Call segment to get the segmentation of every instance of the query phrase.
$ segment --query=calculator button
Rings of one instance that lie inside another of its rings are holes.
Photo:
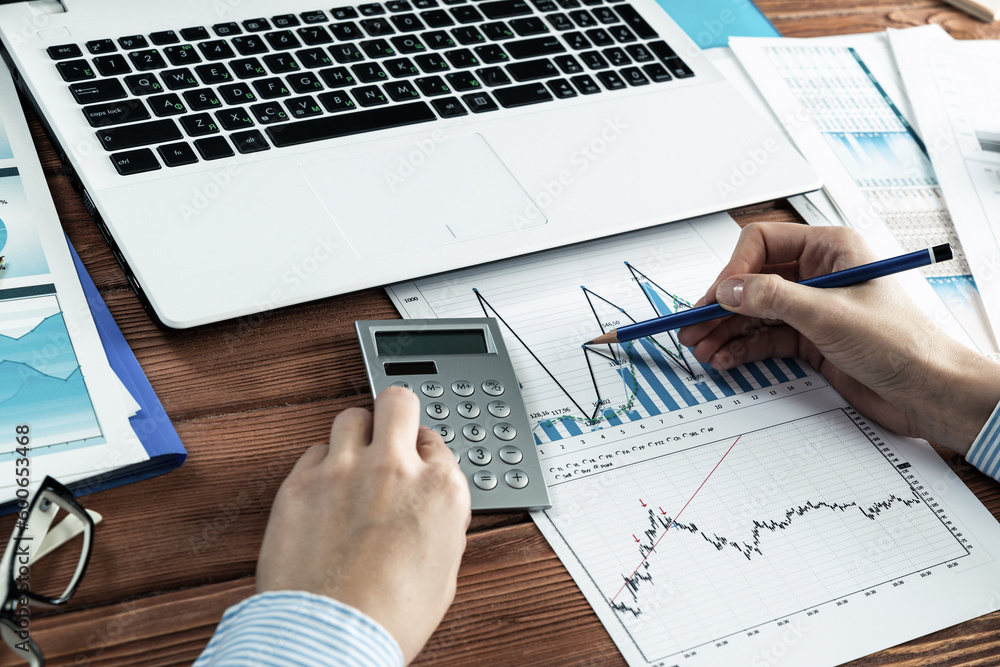
[[[426,405],[426,414],[433,419],[440,420],[447,418],[450,414],[450,410],[447,405],[437,402]]]
[[[474,442],[479,442],[485,439],[486,435],[485,429],[480,424],[466,424],[462,430],[463,436],[468,440]]]
[[[513,425],[506,423],[499,423],[494,426],[493,430],[494,434],[498,439],[506,441],[513,440],[516,436],[516,430]]]
[[[435,398],[442,396],[444,392],[444,387],[440,383],[429,381],[421,384],[420,388],[422,393],[428,397]]]
[[[489,449],[479,446],[470,449],[467,453],[468,460],[475,465],[483,466],[488,464],[492,461],[492,456]]]
[[[393,382],[390,386],[399,387],[401,387],[412,390],[412,386],[408,382],[402,381],[395,381],[397,382]]]
[[[486,470],[477,472],[473,477],[473,480],[477,487],[483,490],[493,490],[497,485],[497,477],[492,473]]]
[[[519,463],[523,458],[521,450],[512,445],[507,445],[500,448],[498,453],[502,461],[511,465]]]
[[[446,424],[437,424],[432,429],[440,435],[445,443],[452,442],[455,436],[455,432],[453,428]]]
[[[467,419],[477,418],[481,412],[479,406],[473,402],[463,402],[458,404],[456,409],[459,415]]]
[[[525,488],[528,484],[528,477],[523,471],[515,469],[516,470],[511,470],[505,473],[504,479],[508,486],[517,489]]]
[[[498,418],[505,418],[509,416],[511,412],[510,407],[505,401],[497,400],[489,402],[488,406],[488,410],[491,415]]]
[[[452,383],[451,388],[454,393],[459,396],[466,397],[471,396],[474,392],[474,387],[470,382],[462,380],[464,381],[456,381]]]
[[[482,390],[491,396],[499,396],[503,394],[505,390],[504,386],[500,381],[491,379],[483,382],[482,385]]]

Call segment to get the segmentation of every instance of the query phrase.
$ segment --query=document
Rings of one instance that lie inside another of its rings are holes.
[[[899,82],[886,35],[882,34],[812,39],[732,39],[733,50],[792,139],[823,178],[826,190],[848,224],[863,233],[870,244],[886,257],[949,242],[957,249],[956,260],[921,270],[937,296],[932,295],[915,274],[899,277],[913,298],[958,340],[969,341],[986,354],[999,351],[980,302],[966,256],[923,142],[911,124],[912,112]],[[933,43],[951,40],[939,27],[911,29]],[[958,320],[962,329],[949,325],[949,320]]]
[[[92,318],[11,81],[6,69],[0,69],[0,504],[16,499],[18,491],[39,485],[47,474],[67,484],[149,459],[127,420],[137,407],[109,366]]]
[[[726,214],[639,231],[391,286],[387,292],[405,318],[497,316],[521,384],[553,508],[531,514],[631,666],[710,665],[839,664],[989,612],[1000,606],[1000,525],[926,443],[893,435],[857,413],[814,369],[793,357],[756,362],[722,373],[700,364],[669,334],[599,349],[580,345],[605,330],[681,309],[701,297],[730,255],[739,229]]]
[[[994,41],[935,41],[928,44],[920,35],[909,31],[890,31],[890,40],[934,168],[995,334],[1000,330],[1000,44]]]

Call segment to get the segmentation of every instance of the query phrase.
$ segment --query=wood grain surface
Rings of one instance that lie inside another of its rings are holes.
[[[204,647],[225,608],[252,593],[255,561],[274,492],[301,452],[310,444],[325,441],[332,418],[345,407],[372,405],[352,327],[354,320],[398,317],[383,290],[374,289],[188,331],[161,331],[149,320],[76,192],[70,186],[54,151],[29,109],[33,134],[62,222],[190,453],[187,464],[166,476],[89,496],[82,502],[107,517],[98,530],[91,565],[78,594],[66,611],[33,620],[32,633],[52,665],[189,665]],[[471,525],[455,603],[415,664],[423,665],[621,665],[625,663],[588,604],[526,513],[476,515]],[[875,0],[762,0],[757,3],[784,35],[808,37],[937,23],[960,39],[999,38],[1000,24],[986,25],[934,0],[892,3]],[[1000,613],[994,613],[859,660],[855,665],[1000,664]],[[1000,517],[1000,487],[954,456],[948,462],[995,515]],[[735,212],[738,221],[797,219],[786,202],[772,202]],[[0,665],[16,664],[8,651],[0,654]]]

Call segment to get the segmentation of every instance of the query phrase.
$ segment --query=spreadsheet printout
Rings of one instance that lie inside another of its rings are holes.
[[[1000,590],[1000,525],[926,443],[894,436],[859,414],[810,367],[794,357],[753,362],[722,373],[700,364],[669,333],[620,345],[584,348],[581,343],[617,326],[686,308],[704,293],[732,251],[739,229],[727,214],[622,235],[391,286],[387,292],[405,318],[497,316],[520,383],[553,507],[531,515],[631,665],[772,664],[776,655],[790,664],[835,665],[992,611]],[[460,437],[449,444],[463,456]]]

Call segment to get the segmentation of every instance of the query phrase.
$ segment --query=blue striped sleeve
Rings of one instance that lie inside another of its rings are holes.
[[[1000,404],[998,404],[975,441],[966,457],[968,461],[981,471],[1000,482]]]
[[[330,598],[301,591],[274,591],[257,594],[229,608],[224,615],[207,647],[195,663],[193,667],[403,667],[403,656],[397,642],[381,625],[358,610]]]

